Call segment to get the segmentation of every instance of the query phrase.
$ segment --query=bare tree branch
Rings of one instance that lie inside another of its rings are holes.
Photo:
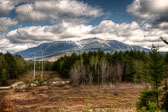
[[[164,43],[168,45],[168,41],[166,40],[162,37],[159,38],[164,42]]]

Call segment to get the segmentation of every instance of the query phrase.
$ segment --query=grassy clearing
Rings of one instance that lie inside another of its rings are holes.
[[[10,93],[5,97],[13,104],[13,108],[14,112],[50,112],[51,110],[56,111],[62,109],[67,112],[79,112],[85,110],[86,106],[86,101],[89,106],[89,110],[94,110],[93,109],[105,111],[111,108],[116,112],[135,112],[136,110],[135,104],[136,104],[139,93],[144,87],[143,85],[135,84],[119,84],[115,85],[111,85],[91,86],[87,85],[83,86],[76,86],[76,87],[68,85],[64,87],[37,87],[18,92],[14,91],[10,91]]]
[[[102,110],[104,112],[110,109],[110,108],[115,112],[136,112],[136,103],[138,99],[140,91],[144,89],[145,85],[143,84],[139,84],[120,83],[120,84],[111,85],[113,84],[96,85],[92,86],[88,85],[84,85],[78,86],[67,85],[63,87],[59,87],[45,86],[29,88],[19,91],[12,90],[8,91],[0,91],[0,95],[4,95],[5,92],[5,101],[6,99],[8,104],[9,103],[12,105],[8,108],[12,108],[13,112],[51,112],[53,109],[53,112],[64,110],[64,112],[84,112],[84,110],[88,109],[93,111],[94,110],[98,111],[98,112]],[[58,77],[59,76],[52,72],[45,72],[44,76],[46,80],[51,80],[56,77]],[[22,80],[28,84],[31,80],[32,74],[31,72],[20,78],[16,81]]]

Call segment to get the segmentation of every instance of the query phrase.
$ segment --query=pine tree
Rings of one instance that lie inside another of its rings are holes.
[[[10,78],[12,79],[17,78],[18,74],[18,69],[16,61],[14,57],[15,56],[12,56],[8,51],[5,55],[5,59],[7,63],[7,71],[9,75],[9,79]]]
[[[158,90],[159,90],[159,86],[160,86],[163,80],[166,76],[166,68],[167,70],[163,55],[161,55],[158,51],[158,47],[157,47],[153,45],[151,49],[151,53],[149,55],[150,57],[149,68],[148,68],[149,70],[147,74],[149,74],[148,78],[148,82],[152,84],[153,89]],[[156,95],[157,103],[156,101],[158,108],[159,106],[159,93],[157,93]]]
[[[0,69],[0,85],[3,85],[4,86],[7,82],[6,70],[4,69]]]
[[[163,55],[162,55],[158,52],[158,48],[157,47],[153,45],[151,50],[153,51],[150,53],[150,60],[151,58],[149,65],[149,76],[150,74],[149,78],[149,82],[153,85],[153,88],[158,90],[158,88],[161,83],[166,76],[166,68],[167,70],[166,66]]]

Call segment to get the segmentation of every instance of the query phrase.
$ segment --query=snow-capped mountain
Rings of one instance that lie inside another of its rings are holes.
[[[88,50],[86,49],[90,49],[99,48],[97,49],[102,48],[106,48],[110,47],[109,43],[105,40],[97,38],[88,38],[90,39],[85,39],[75,42],[79,44],[77,45],[79,45],[83,48],[82,49]]]
[[[46,57],[50,57],[57,56],[61,55],[70,54],[74,52],[79,53],[81,53],[85,51],[91,51],[100,49],[106,52],[110,52],[112,53],[117,50],[118,51],[134,50],[138,50],[148,52],[150,52],[150,50],[139,46],[134,46],[126,44],[123,43],[115,40],[105,40],[97,38],[91,38],[87,39],[83,39],[79,41],[58,41],[47,43],[42,44],[36,47],[30,48],[26,50],[15,53],[18,54],[25,58],[32,58],[34,55],[35,53],[36,57],[41,57],[42,51],[45,58]]]

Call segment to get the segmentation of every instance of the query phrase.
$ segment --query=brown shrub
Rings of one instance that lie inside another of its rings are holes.
[[[13,110],[12,105],[13,107],[12,103],[13,102],[11,102],[4,97],[3,98],[3,99],[0,106],[0,112],[13,112]]]

